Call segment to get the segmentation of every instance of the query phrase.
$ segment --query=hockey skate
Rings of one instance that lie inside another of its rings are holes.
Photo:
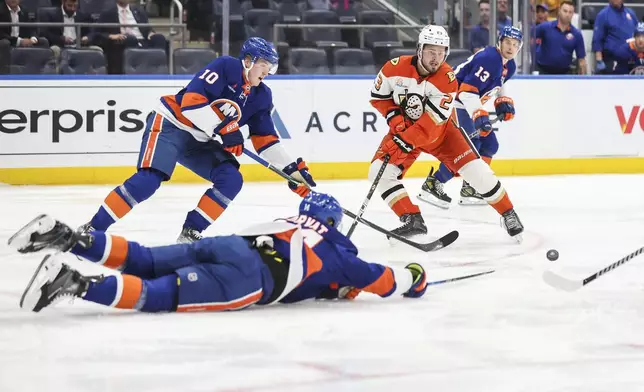
[[[460,192],[460,196],[459,205],[486,205],[488,204],[485,200],[470,184],[463,180],[463,184]]]
[[[421,214],[419,213],[415,213],[413,214],[405,214],[400,217],[401,222],[403,222],[403,225],[393,230],[392,229],[392,233],[405,238],[409,238],[413,236],[427,234],[428,231]]]
[[[202,239],[203,237],[200,232],[195,229],[187,227],[184,227],[181,232],[176,241],[178,244],[192,243]]]
[[[51,217],[43,214],[34,219],[15,233],[8,241],[8,245],[14,248],[21,253],[32,253],[47,249],[65,252],[69,250],[78,243],[82,246],[86,248],[90,247],[93,239],[91,235],[74,232],[70,227],[63,223],[58,221]]]
[[[443,183],[441,182],[433,176],[434,172],[434,168],[432,167],[429,174],[423,184],[417,198],[423,201],[443,209],[448,209],[452,200],[443,190]]]
[[[56,259],[55,255],[47,255],[36,270],[25,290],[20,301],[20,308],[38,312],[44,308],[57,302],[67,297],[71,298],[82,297],[86,294],[91,282],[99,283],[104,279],[103,275],[92,277],[86,277],[71,268],[67,265]]]
[[[501,218],[501,224],[503,228],[507,231],[507,233],[519,243],[521,243],[523,238],[521,234],[524,230],[524,227],[517,214],[513,209],[511,209],[503,214]]]

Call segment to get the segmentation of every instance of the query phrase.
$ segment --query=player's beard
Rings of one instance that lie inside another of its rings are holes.
[[[419,61],[419,68],[422,68],[423,71],[427,72],[428,75],[436,72],[442,63],[438,61],[427,60],[421,57],[418,61]]]
[[[430,63],[425,65],[425,67],[429,73],[430,74],[436,73],[441,64],[441,63],[437,61],[435,62],[430,62]]]

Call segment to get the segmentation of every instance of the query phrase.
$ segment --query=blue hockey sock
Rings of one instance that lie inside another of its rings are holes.
[[[89,301],[107,306],[125,309],[133,309],[145,312],[154,312],[175,311],[178,295],[178,289],[177,276],[172,274],[153,280],[142,280],[135,276],[123,274],[116,276],[109,276],[99,283],[90,283],[88,290],[83,299]]]
[[[188,213],[184,225],[186,227],[195,229],[200,232],[204,230],[220,216],[240,191],[243,183],[243,179],[238,169],[230,163],[224,163],[213,169],[211,173],[211,179],[213,182],[213,187],[205,192],[198,204],[196,208]]]
[[[131,211],[135,205],[147,199],[156,192],[162,181],[166,178],[164,174],[156,170],[148,169],[141,169],[121,185],[117,187],[108,195],[99,209],[92,219],[91,224],[94,229],[101,231],[107,230],[111,225]]]
[[[453,175],[449,169],[442,163],[441,162],[439,169],[435,174],[435,178],[444,184],[454,177],[453,176]]]

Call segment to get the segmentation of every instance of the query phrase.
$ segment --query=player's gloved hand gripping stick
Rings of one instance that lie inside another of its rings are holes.
[[[452,231],[438,239],[429,243],[418,243],[393,233],[343,208],[343,213],[353,219],[379,232],[422,251],[427,252],[439,250],[453,243],[457,239],[459,235],[458,231]],[[242,151],[249,157],[290,182],[295,184],[300,185],[301,183],[274,166],[256,154],[245,148]]]

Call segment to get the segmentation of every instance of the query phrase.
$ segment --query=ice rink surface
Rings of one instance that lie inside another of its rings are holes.
[[[514,392],[525,391],[644,391],[644,255],[573,293],[559,292],[543,283],[541,272],[550,268],[571,278],[583,278],[644,245],[644,175],[591,175],[585,176],[513,177],[502,179],[526,228],[523,245],[515,244],[499,226],[499,216],[489,207],[464,207],[454,204],[446,212],[423,203],[421,207],[432,238],[455,229],[462,235],[452,246],[433,253],[423,253],[402,244],[390,245],[381,234],[361,225],[352,237],[366,260],[404,266],[412,260],[424,264],[430,281],[494,268],[496,273],[461,282],[431,286],[422,299],[383,299],[364,293],[354,301],[316,301],[223,313],[175,314],[145,314],[107,309],[78,299],[72,304],[64,302],[35,315],[18,308],[19,297],[42,256],[14,254],[5,244],[10,234],[36,215],[45,212],[75,227],[87,221],[113,186],[54,187],[0,186],[0,392],[27,391],[475,391]],[[187,212],[194,207],[207,185],[166,185],[110,230],[147,245],[169,244],[175,240]],[[250,224],[296,214],[299,199],[282,183],[247,183],[231,207],[205,234],[229,234]],[[347,210],[357,211],[368,189],[367,181],[321,182],[318,189],[335,195]],[[364,217],[391,229],[399,223],[380,198],[375,195]],[[544,255],[550,247],[560,251],[560,260],[551,263]],[[413,196],[420,187],[421,178],[404,181]],[[81,271],[96,272],[98,267],[69,259]],[[457,200],[460,180],[450,182],[446,190]],[[345,218],[344,231],[351,223]]]

